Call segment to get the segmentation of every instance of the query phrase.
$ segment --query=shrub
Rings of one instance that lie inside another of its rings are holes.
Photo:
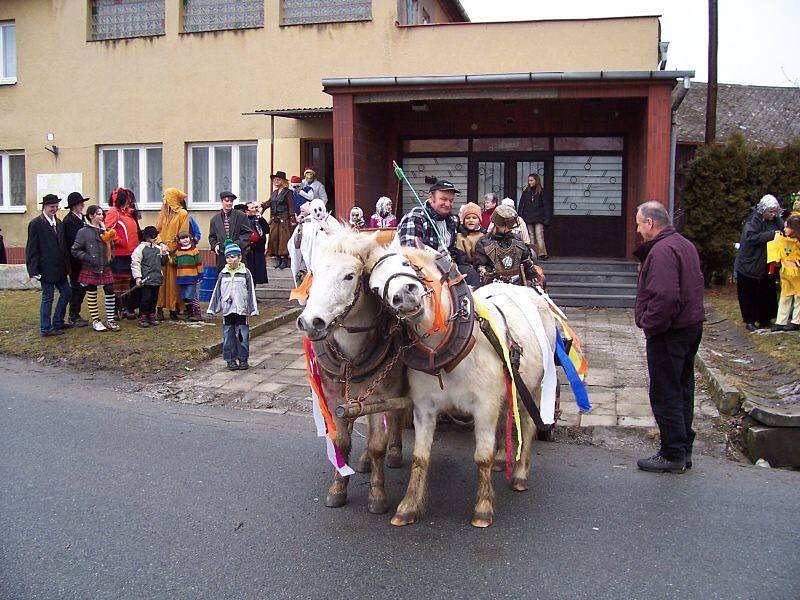
[[[760,148],[747,144],[742,135],[736,133],[725,145],[701,147],[689,165],[682,194],[682,205],[686,218],[683,233],[697,245],[707,283],[730,276],[735,256],[734,244],[739,241],[743,222],[763,195],[770,193],[780,199],[783,207],[787,207],[791,193],[800,189],[800,139],[783,148]]]

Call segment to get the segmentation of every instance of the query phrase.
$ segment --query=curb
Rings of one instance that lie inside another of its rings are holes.
[[[711,395],[720,413],[728,415],[736,414],[740,409],[743,396],[741,391],[729,381],[722,371],[712,365],[709,354],[705,347],[701,345],[696,357],[696,363],[700,372],[706,378],[709,383]]]
[[[250,335],[251,339],[257,337],[294,319],[303,309],[299,307],[297,308],[291,308],[254,326],[250,330]],[[204,350],[208,357],[213,358],[220,356],[222,353],[223,344],[221,341],[216,343],[204,346]]]

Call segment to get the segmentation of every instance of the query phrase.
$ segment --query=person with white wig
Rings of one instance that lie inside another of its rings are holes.
[[[767,243],[774,239],[775,233],[783,229],[783,224],[779,216],[781,208],[777,199],[772,194],[767,194],[761,199],[744,224],[734,266],[737,282],[738,299],[743,321],[748,331],[754,332],[761,328],[769,328],[771,320],[777,316],[778,298],[776,287],[776,277],[767,271]]]
[[[383,229],[392,228],[396,228],[398,221],[392,210],[392,200],[385,196],[381,196],[376,203],[376,212],[370,217],[370,228]]]

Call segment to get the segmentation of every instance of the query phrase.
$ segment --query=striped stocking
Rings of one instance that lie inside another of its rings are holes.
[[[85,297],[89,310],[91,316],[92,322],[100,321],[100,315],[98,303],[98,299],[97,290],[95,289],[93,290],[88,290]]]
[[[105,306],[106,320],[109,322],[115,322],[116,320],[115,310],[116,306],[116,296],[111,291],[104,290],[105,292],[104,296]]]

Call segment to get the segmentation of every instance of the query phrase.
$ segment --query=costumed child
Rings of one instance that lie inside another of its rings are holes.
[[[365,223],[363,210],[359,206],[354,206],[350,212],[349,219],[349,223],[350,227],[356,231],[359,231],[365,227]]]
[[[163,282],[163,266],[169,262],[169,254],[162,246],[155,243],[159,231],[153,226],[148,226],[143,229],[141,236],[143,241],[137,246],[131,256],[131,268],[135,283],[140,291],[140,304],[138,326],[143,327],[156,326],[160,324],[155,312],[159,289]]]
[[[305,214],[295,231],[289,244],[291,261],[291,270],[297,286],[305,276],[303,269],[303,264],[306,270],[313,273],[314,255],[320,243],[327,235],[342,228],[338,220],[327,212],[324,202],[320,199],[316,199],[306,205],[302,209]],[[293,248],[296,252],[291,252]]]
[[[242,261],[242,250],[235,242],[225,245],[226,265],[219,274],[207,311],[211,315],[222,314],[223,356],[229,370],[247,370],[249,355],[249,329],[248,318],[259,314],[257,306],[255,285],[251,274]]]
[[[771,331],[800,331],[800,215],[792,213],[787,220],[784,229],[784,235],[776,232],[774,240],[767,243],[767,262],[780,265],[780,277],[781,287],[777,318]]]
[[[464,258],[468,264],[472,264],[474,259],[475,247],[486,231],[481,227],[481,209],[477,204],[470,202],[461,207],[459,211],[459,219],[460,223],[457,230],[456,247],[462,251]]]
[[[301,211],[301,207],[305,204],[311,202],[314,198],[313,188],[309,185],[304,184],[304,182],[299,176],[292,176],[290,184],[293,193],[294,203],[294,212],[299,218]]]
[[[392,200],[385,196],[383,196],[376,201],[376,212],[370,217],[370,228],[374,228],[387,229],[396,228],[398,223],[397,217],[393,214],[392,207]]]
[[[202,278],[202,259],[198,250],[194,245],[190,232],[182,231],[178,233],[178,247],[171,257],[171,261],[176,269],[176,280],[179,290],[180,298],[184,301],[186,308],[186,315],[189,321],[203,321],[198,305],[194,302],[197,298],[197,284]]]
[[[531,246],[531,241],[527,226],[523,219],[518,215],[517,217],[516,226],[512,228],[513,233],[517,235],[522,241]],[[504,198],[499,205],[508,207],[516,211],[515,207],[514,200],[510,198]],[[491,222],[486,232],[491,234],[494,228],[494,224]]]
[[[511,229],[517,225],[517,214],[514,209],[500,204],[494,211],[491,218],[494,228],[479,240],[475,248],[474,265],[484,284],[495,282],[510,283],[524,285],[538,280],[534,262],[535,257],[529,245],[525,244]]]
[[[117,233],[113,230],[106,230],[104,223],[104,214],[102,208],[97,205],[92,205],[87,210],[86,216],[88,223],[78,231],[71,251],[74,257],[81,261],[81,270],[78,281],[87,291],[85,296],[92,320],[92,329],[97,332],[103,332],[109,329],[116,331],[120,329],[115,316],[116,299],[114,291],[114,279],[111,265],[113,257],[112,241]],[[97,289],[103,286],[107,327],[100,318]]]

